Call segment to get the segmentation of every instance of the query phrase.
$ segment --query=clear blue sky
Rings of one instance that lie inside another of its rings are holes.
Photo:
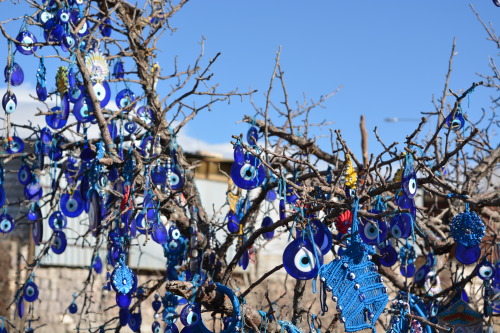
[[[171,24],[178,29],[173,35],[165,34],[160,45],[159,61],[165,71],[172,68],[170,60],[178,54],[181,68],[196,58],[201,38],[205,37],[205,53],[208,58],[221,51],[222,56],[213,68],[214,75],[213,82],[219,82],[221,90],[240,89],[259,89],[254,98],[257,105],[264,106],[263,95],[267,88],[274,64],[276,50],[282,45],[281,64],[285,71],[290,101],[302,101],[304,92],[310,98],[316,99],[343,84],[342,90],[325,104],[326,108],[318,111],[315,119],[333,121],[332,129],[342,128],[345,137],[359,153],[359,115],[365,114],[370,132],[377,125],[382,137],[388,142],[392,140],[401,141],[418,124],[410,122],[388,123],[383,120],[389,117],[420,118],[420,111],[433,111],[431,101],[432,95],[441,96],[453,39],[457,38],[456,54],[450,88],[457,90],[469,87],[472,82],[480,80],[475,73],[489,73],[488,57],[497,55],[498,51],[492,42],[486,40],[487,35],[471,11],[468,1],[454,0],[403,1],[399,0],[373,1],[287,1],[199,0],[190,2],[174,17]],[[187,127],[187,134],[211,144],[221,144],[231,140],[231,135],[246,132],[248,126],[236,123],[245,114],[254,114],[247,98],[242,102],[235,98],[230,105],[218,103],[211,112],[204,112]],[[489,0],[472,2],[475,8],[487,23],[491,21],[500,31],[500,10]],[[464,108],[474,120],[478,118],[480,107],[488,107],[489,95],[495,92],[483,88],[475,91],[470,100],[470,109]],[[375,152],[381,149],[371,137],[370,149]],[[15,13],[7,10],[0,13],[2,20]],[[0,6],[11,9],[11,5],[5,1]],[[3,68],[5,59],[0,64]]]

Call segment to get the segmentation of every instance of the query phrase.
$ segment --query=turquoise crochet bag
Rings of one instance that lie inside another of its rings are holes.
[[[350,243],[342,254],[330,263],[321,267],[319,273],[323,288],[332,293],[332,299],[337,302],[337,310],[340,315],[340,321],[344,323],[346,332],[354,332],[364,329],[371,328],[375,333],[375,323],[383,311],[388,301],[387,289],[382,283],[382,279],[378,272],[378,267],[371,260],[371,254],[375,253],[374,248],[364,243],[359,236],[358,227],[359,222],[357,217],[358,203],[357,197],[353,204],[353,221],[351,229],[351,236]]]

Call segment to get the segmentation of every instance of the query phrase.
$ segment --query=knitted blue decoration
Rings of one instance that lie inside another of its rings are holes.
[[[450,233],[456,242],[461,244],[467,247],[471,247],[479,244],[484,236],[485,234],[485,226],[480,217],[474,212],[470,212],[466,204],[466,211],[455,216],[452,220],[450,224]]]
[[[365,245],[359,236],[358,229],[359,222],[357,217],[358,203],[358,199],[355,199],[353,206],[353,221],[351,233],[351,242],[341,256],[338,257],[330,263],[321,267],[319,274],[324,288],[328,291],[332,292],[332,299],[337,302],[337,310],[340,314],[340,320],[344,323],[346,332],[353,332],[368,328],[375,332],[375,323],[383,311],[388,301],[387,288],[381,283],[383,278],[377,273],[378,267],[370,261],[371,256],[374,252],[374,247]]]

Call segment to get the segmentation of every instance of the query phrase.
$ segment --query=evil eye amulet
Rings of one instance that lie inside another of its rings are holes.
[[[391,219],[390,224],[390,230],[392,235],[397,238],[402,238],[406,239],[411,235],[413,224],[413,216],[408,213],[400,213],[402,214],[397,214]]]
[[[485,281],[486,281],[490,280],[494,278],[496,273],[495,268],[493,264],[486,260],[485,260],[479,264],[476,268],[476,273],[478,277]]]
[[[136,100],[136,95],[129,89],[122,89],[117,95],[115,99],[115,102],[118,108],[122,109],[127,107],[131,104]]]
[[[465,119],[463,115],[460,111],[456,111],[455,113],[451,113],[447,116],[446,121],[446,126],[451,129],[456,131],[460,130],[464,127],[465,123]]]
[[[288,274],[289,274],[296,279],[301,280],[308,280],[313,278],[318,275],[319,268],[323,263],[323,256],[319,248],[308,240],[307,239],[303,240],[301,236],[293,241],[286,247],[282,257],[284,267]],[[316,246],[316,248],[312,247]]]
[[[62,231],[56,231],[53,240],[51,247],[51,250],[56,254],[62,254],[65,250],[67,246],[67,239],[64,232]]]
[[[97,82],[93,84],[93,87],[94,93],[99,102],[101,107],[105,107],[108,103],[110,99],[111,95],[111,92],[110,87],[107,81],[103,81],[101,82]]]
[[[0,233],[7,233],[11,232],[14,228],[15,224],[11,216],[7,214],[4,214],[0,216]]]
[[[75,117],[78,121],[82,123],[86,123],[90,122],[94,120],[94,116],[93,112],[94,112],[93,106],[91,101],[89,98],[85,98],[82,96],[74,105],[73,109],[73,113]]]
[[[25,55],[30,55],[34,53],[37,49],[37,46],[35,46],[31,45],[37,42],[37,40],[33,33],[32,33],[28,31],[21,31],[17,36],[16,40],[20,43],[26,44],[28,45],[24,45],[18,44],[16,46],[17,51]]]
[[[244,164],[233,163],[231,169],[231,177],[234,183],[239,187],[243,189],[249,190],[254,189],[260,186],[264,181],[266,177],[266,169],[261,163],[259,159],[252,155],[247,155],[247,157]]]
[[[181,171],[176,167],[172,169],[170,174],[168,176],[168,180],[167,178],[169,188],[176,191],[182,188],[182,187],[184,183],[183,177]]]
[[[68,193],[66,193],[61,196],[60,205],[60,209],[65,216],[69,217],[76,217],[80,215],[83,211],[84,207],[84,203],[79,191],[75,191],[72,196]]]
[[[181,310],[180,317],[182,324],[188,327],[193,327],[197,325],[200,321],[201,319],[201,311],[199,305],[195,304],[188,304]]]
[[[21,153],[23,152],[24,148],[24,141],[20,138],[16,136],[13,136],[11,141],[8,142],[6,148],[6,152],[10,154]]]
[[[65,228],[67,224],[67,220],[64,214],[63,215],[61,211],[55,211],[50,215],[49,220],[49,226],[55,231],[61,230]]]
[[[409,198],[414,198],[417,192],[417,180],[416,173],[413,167],[414,166],[405,166],[405,170],[403,171],[402,184],[402,189],[405,195]]]
[[[2,99],[2,106],[5,112],[9,114],[13,113],[16,110],[17,106],[17,98],[15,94],[9,91],[7,91],[4,95]]]
[[[29,281],[25,284],[23,292],[24,298],[27,302],[33,302],[38,299],[39,291],[37,286],[33,281]]]
[[[387,245],[389,246],[386,246],[380,250],[380,264],[386,267],[390,267],[394,265],[396,262],[398,258],[398,256],[397,252],[392,245]]]
[[[123,294],[128,294],[134,292],[137,288],[137,277],[133,271],[129,267],[125,265],[120,265],[114,270],[111,276],[111,284],[114,290]]]
[[[387,223],[383,220],[371,220],[364,218],[360,219],[359,233],[361,238],[366,244],[371,245],[376,245],[382,242],[386,239],[388,231]]]

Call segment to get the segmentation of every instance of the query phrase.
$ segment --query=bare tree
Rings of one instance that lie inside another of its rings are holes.
[[[197,311],[220,313],[231,320],[222,320],[231,330],[279,332],[322,327],[333,333],[343,321],[349,331],[352,317],[367,316],[358,329],[374,326],[389,297],[414,294],[427,308],[422,313],[415,310],[418,306],[410,304],[411,311],[393,306],[388,312],[405,323],[447,331],[448,325],[435,321],[430,307],[444,312],[466,285],[473,285],[479,268],[496,259],[497,233],[500,220],[498,119],[497,113],[500,79],[494,59],[489,62],[493,73],[457,92],[449,89],[455,43],[452,48],[444,89],[432,112],[424,112],[418,127],[401,142],[384,143],[374,128],[380,153],[370,153],[364,117],[360,121],[362,156],[356,156],[340,130],[330,130],[330,122],[312,123],[309,116],[337,91],[313,101],[305,100],[294,106],[288,94],[278,50],[264,106],[253,103],[256,115],[243,117],[250,129],[247,135],[233,136],[235,154],[227,205],[220,210],[223,214],[208,214],[194,183],[195,165],[189,164],[175,138],[181,129],[199,113],[210,109],[214,104],[236,98],[251,100],[252,91],[221,92],[212,80],[212,66],[218,59],[218,53],[206,61],[203,54],[187,69],[174,68],[170,75],[164,72],[156,47],[164,32],[174,31],[169,21],[188,1],[147,1],[142,8],[120,0],[82,1],[53,0],[42,3],[26,0],[34,14],[0,23],[1,34],[9,41],[8,86],[4,97],[6,150],[11,154],[0,155],[5,165],[22,156],[33,180],[27,182],[27,201],[34,202],[32,229],[44,221],[37,215],[38,204],[57,212],[61,194],[70,201],[78,191],[82,201],[88,201],[89,229],[77,239],[94,246],[94,259],[101,248],[108,249],[109,290],[115,290],[122,313],[134,313],[149,296],[161,291],[168,325],[178,315],[169,307],[172,293],[190,301],[180,316],[184,324],[201,321],[191,329],[207,331]],[[45,92],[42,62],[40,68],[36,99],[40,101],[39,115],[49,116],[53,131],[11,122],[9,105],[18,77],[11,55],[15,49],[37,60],[58,63],[57,90]],[[251,255],[272,232],[290,233],[296,239],[285,249],[294,253],[244,290],[234,273],[236,265],[246,266]],[[138,231],[164,246],[168,272],[162,277],[138,287],[136,274],[126,265],[129,248]],[[361,282],[354,281],[349,298],[360,298],[360,313],[337,306],[325,294],[331,291],[341,306],[339,285],[333,279],[335,264],[350,259],[354,250],[363,254],[352,262],[374,266],[379,270]],[[89,295],[96,280],[91,267],[77,297],[83,298],[77,330],[93,331],[120,330],[127,322],[117,316],[92,328],[87,324],[94,299]],[[243,301],[255,289],[264,287],[269,277],[283,268],[298,280],[291,291],[284,282],[283,293],[274,299],[266,292],[263,304]],[[460,105],[474,90],[492,88],[492,105],[482,109],[483,117],[473,123]],[[25,295],[42,258],[62,240],[57,227],[49,241],[40,243],[41,251],[24,267],[27,278],[19,287],[16,299]],[[30,131],[36,152],[29,155],[14,150],[13,131],[18,125]],[[486,296],[475,299],[475,309],[484,313],[484,321],[491,324],[492,282],[480,285]],[[136,95],[125,88],[116,99],[117,109],[106,107],[110,96],[108,82],[122,82],[142,93]],[[318,301],[307,304],[304,300],[310,288],[305,281],[320,276]],[[465,213],[480,217],[477,231],[462,226],[453,218]],[[52,190],[41,195],[36,178],[51,177]],[[17,21],[24,21],[24,28],[18,36],[10,35],[5,27]],[[272,213],[280,218],[262,225],[263,216],[270,215],[267,202],[279,203]],[[314,133],[328,133],[332,146],[320,146]],[[40,28],[46,35],[45,41],[36,41],[29,31]],[[44,94],[62,101],[59,108],[51,108]],[[385,290],[368,288],[377,284],[379,274],[384,277]],[[492,28],[483,23],[491,40],[500,45]],[[463,274],[465,263],[479,267],[468,275]],[[293,273],[293,265],[305,265],[306,274]],[[97,126],[100,137],[91,139],[86,133]],[[335,261],[321,265],[323,255],[334,255]],[[228,222],[234,229],[217,238],[217,230],[226,230]],[[424,205],[414,205],[418,188]],[[279,102],[270,98],[276,89],[282,94]],[[228,258],[228,249],[236,244],[236,255]],[[442,289],[435,289],[438,277],[443,276]],[[417,257],[429,259],[417,268]],[[381,303],[369,303],[379,295]],[[457,257],[460,262],[452,264],[450,260]],[[310,316],[323,311],[325,316]]]

